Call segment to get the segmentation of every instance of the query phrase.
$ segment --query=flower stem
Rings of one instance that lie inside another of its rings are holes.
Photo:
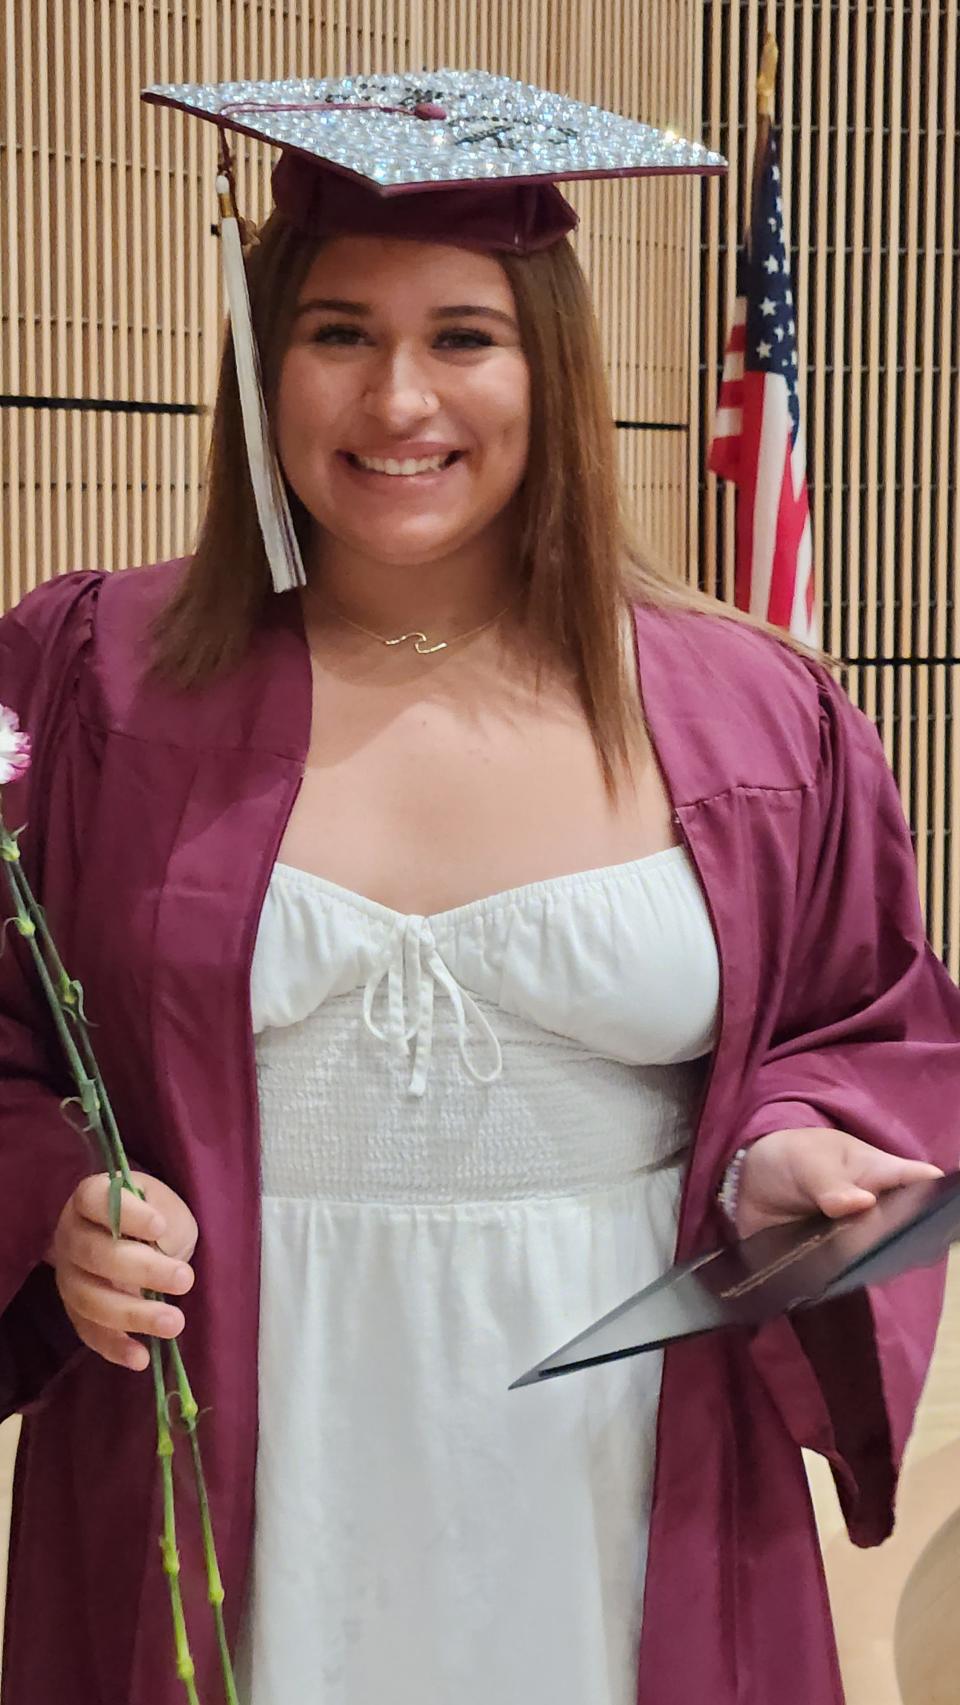
[[[174,1341],[170,1347],[170,1357],[177,1383],[181,1420],[187,1431],[191,1448],[201,1521],[208,1585],[208,1597],[213,1610],[227,1705],[239,1705],[227,1641],[223,1616],[224,1593],[218,1563],[197,1431],[198,1407],[190,1386],[178,1345]]]
[[[84,1014],[82,985],[67,975],[40,906],[34,896],[21,863],[16,838],[6,830],[0,814],[0,862],[4,863],[16,910],[13,922],[27,941],[78,1091],[80,1103],[111,1179],[111,1202],[114,1183],[143,1199],[144,1194],[134,1182],[117,1122],[95,1057]],[[160,1462],[164,1502],[163,1563],[170,1592],[177,1674],[184,1683],[190,1705],[199,1705],[179,1583],[172,1463],[174,1443],[164,1382],[160,1341],[148,1338],[157,1409],[157,1454]],[[189,1441],[200,1514],[208,1587],[222,1669],[226,1705],[239,1705],[223,1618],[224,1592],[220,1575],[197,1429],[199,1412],[178,1345],[173,1342],[169,1352],[176,1379],[180,1413]],[[110,1215],[114,1235],[119,1237],[119,1189]]]
[[[167,1576],[173,1626],[176,1672],[184,1685],[190,1705],[200,1705],[195,1683],[195,1669],[189,1645],[179,1580],[180,1565],[177,1547],[172,1459],[174,1442],[169,1422],[168,1404],[165,1390],[160,1345],[154,1338],[149,1345],[153,1373],[157,1413],[157,1454],[160,1464],[163,1492],[164,1520],[161,1547],[164,1572]]]
[[[5,854],[6,871],[16,910],[14,920],[20,933],[26,940],[43,988],[78,1091],[81,1107],[96,1138],[107,1170],[112,1173],[116,1170],[107,1133],[103,1125],[96,1089],[86,1070],[65,1018],[44,957],[36,938],[39,911],[21,867]]]
[[[93,1051],[82,1008],[82,986],[68,976],[46,922],[45,913],[33,895],[18,858],[8,862],[8,872],[18,909],[17,923],[23,934],[23,918],[32,926],[28,938],[47,998],[77,1085],[91,1085],[95,1093],[88,1098],[95,1103],[99,1121],[95,1128],[102,1150],[107,1143],[112,1156],[107,1170],[120,1172],[124,1186],[143,1199],[143,1193],[134,1185],[116,1121]],[[78,1034],[75,1042],[65,1015],[69,1016]],[[37,949],[37,936],[43,949],[43,957]],[[81,1093],[81,1104],[88,1110]]]

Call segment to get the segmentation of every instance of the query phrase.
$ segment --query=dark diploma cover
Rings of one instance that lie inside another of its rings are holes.
[[[511,1390],[593,1365],[641,1353],[692,1335],[733,1327],[754,1327],[785,1312],[810,1306],[859,1287],[883,1283],[913,1268],[937,1264],[960,1235],[960,1171],[904,1185],[883,1194],[872,1209],[834,1221],[821,1214],[767,1230],[678,1264],[513,1382]]]

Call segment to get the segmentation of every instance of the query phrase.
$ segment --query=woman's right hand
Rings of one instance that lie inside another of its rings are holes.
[[[181,1309],[141,1296],[145,1289],[178,1296],[190,1291],[195,1278],[189,1263],[198,1239],[198,1225],[190,1209],[170,1188],[148,1174],[132,1173],[133,1182],[144,1192],[145,1201],[125,1189],[121,1193],[120,1239],[114,1238],[110,1228],[108,1175],[102,1174],[85,1178],[71,1196],[61,1214],[47,1257],[55,1269],[57,1286],[66,1311],[80,1339],[103,1358],[118,1365],[142,1371],[149,1365],[149,1351],[131,1333],[170,1339],[182,1332],[185,1322]]]

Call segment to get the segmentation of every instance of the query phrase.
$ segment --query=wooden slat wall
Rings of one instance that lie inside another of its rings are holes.
[[[199,21],[176,9],[55,0],[27,6],[20,0],[3,0],[0,190],[5,225],[0,293],[0,393],[32,401],[30,405],[0,407],[0,562],[3,603],[11,603],[39,579],[78,566],[118,566],[180,550],[196,521],[202,459],[200,404],[210,381],[219,310],[213,270],[200,261],[199,247],[210,200],[198,136],[162,130],[138,110],[137,85],[154,65],[186,77],[202,39]],[[186,244],[172,242],[174,204],[188,233]]]
[[[778,99],[785,209],[798,314],[801,403],[807,442],[815,559],[826,649],[852,663],[844,684],[878,723],[915,833],[922,892],[930,936],[956,977],[960,972],[960,569],[960,334],[960,215],[957,186],[958,3],[923,0],[827,1],[705,0],[703,18],[701,137],[730,159],[731,174],[707,212],[700,239],[701,381],[690,413],[699,406],[698,432],[691,433],[691,495],[704,584],[726,595],[733,583],[734,494],[703,473],[713,416],[713,383],[726,339],[738,234],[755,139],[754,83],[764,34],[773,30],[781,53]]]
[[[447,64],[489,66],[703,137],[731,158],[731,180],[575,186],[570,193],[585,217],[579,246],[595,290],[607,348],[623,473],[645,537],[660,556],[722,593],[733,583],[733,497],[703,472],[733,289],[736,238],[753,145],[753,85],[765,28],[780,39],[785,207],[792,244],[816,559],[829,649],[856,662],[847,684],[881,726],[915,830],[930,933],[956,975],[960,969],[960,786],[954,784],[958,698],[958,443],[960,286],[956,194],[957,1],[873,0],[739,0],[265,0],[2,0],[0,362],[0,605],[10,605],[38,580],[71,568],[145,561],[188,550],[201,503],[206,408],[213,391],[221,328],[212,128],[139,104],[146,82],[329,74]],[[267,209],[268,151],[240,143],[238,185],[242,209],[256,219]]]

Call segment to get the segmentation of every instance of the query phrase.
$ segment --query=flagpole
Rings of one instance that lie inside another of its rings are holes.
[[[747,227],[744,233],[744,240],[749,254],[767,144],[774,114],[774,107],[776,76],[779,55],[775,36],[769,32],[765,39],[756,87],[757,97],[757,135],[753,163],[752,184]]]

